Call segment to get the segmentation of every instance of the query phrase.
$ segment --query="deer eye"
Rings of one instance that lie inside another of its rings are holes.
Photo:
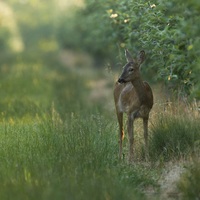
[[[131,68],[130,67],[128,71],[130,72],[133,72],[134,70],[134,68],[132,67]]]

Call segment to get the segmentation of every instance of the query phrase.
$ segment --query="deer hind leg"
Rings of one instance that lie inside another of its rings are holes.
[[[127,127],[129,139],[129,162],[132,162],[134,157],[133,148],[134,138],[133,129],[133,125],[134,119],[132,115],[128,115],[128,120]]]
[[[119,159],[121,159],[122,155],[122,142],[124,138],[123,122],[123,113],[119,112],[121,113],[117,113],[117,115],[119,126]]]
[[[147,161],[149,157],[148,144],[148,118],[143,118],[143,124],[144,132],[145,146],[145,158]]]

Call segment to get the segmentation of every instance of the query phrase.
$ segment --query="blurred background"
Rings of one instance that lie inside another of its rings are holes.
[[[64,118],[65,113],[70,113],[76,110],[93,109],[97,107],[112,108],[112,87],[125,62],[124,49],[128,48],[135,56],[142,48],[146,51],[147,59],[141,70],[144,77],[156,88],[161,88],[162,92],[166,94],[166,98],[182,99],[187,102],[200,98],[199,70],[200,66],[199,54],[200,38],[199,18],[200,4],[198,0],[174,0],[170,1],[158,0],[153,1],[131,0],[58,0],[1,0],[0,6],[0,114],[5,118],[42,115],[43,111],[48,111],[54,105]]]

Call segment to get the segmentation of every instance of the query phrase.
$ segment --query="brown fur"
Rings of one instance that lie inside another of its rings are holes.
[[[144,51],[141,51],[139,55],[137,60],[135,60],[131,57],[130,53],[126,50],[125,54],[128,62],[125,66],[121,75],[118,81],[115,85],[114,92],[114,98],[116,110],[119,126],[119,157],[121,160],[122,152],[122,141],[124,137],[123,124],[123,113],[126,113],[128,117],[127,128],[129,139],[130,146],[129,149],[129,160],[132,161],[133,159],[133,142],[134,138],[133,131],[133,123],[136,118],[142,118],[144,127],[145,149],[145,154],[148,158],[148,125],[149,113],[153,106],[153,94],[151,88],[148,83],[142,80],[141,77],[139,68],[141,63],[144,61],[145,55]]]

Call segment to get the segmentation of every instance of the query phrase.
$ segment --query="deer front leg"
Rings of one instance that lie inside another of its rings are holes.
[[[132,162],[134,157],[133,148],[134,137],[133,130],[133,125],[134,119],[132,115],[130,115],[132,114],[128,115],[128,119],[127,128],[129,139],[129,162]]]
[[[124,138],[123,123],[123,113],[117,113],[117,115],[119,126],[119,158],[121,161],[122,153],[122,142]]]
[[[149,157],[148,146],[148,118],[143,118],[143,124],[144,132],[145,146],[145,158],[147,161]]]

